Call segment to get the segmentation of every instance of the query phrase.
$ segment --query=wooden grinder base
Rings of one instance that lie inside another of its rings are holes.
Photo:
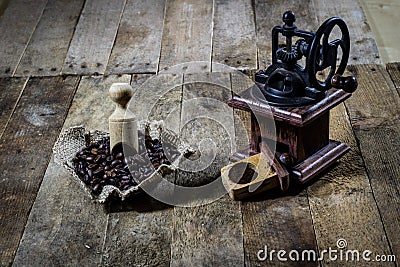
[[[282,107],[270,106],[266,103],[257,99],[253,95],[254,90],[258,90],[261,85],[256,83],[254,86],[247,89],[239,95],[236,95],[227,103],[232,107],[246,111],[251,113],[251,142],[249,147],[232,155],[231,161],[235,162],[256,154],[260,153],[260,145],[264,142],[268,143],[271,140],[276,141],[276,154],[285,156],[290,158],[291,164],[286,165],[291,177],[303,183],[310,181],[346,153],[350,149],[345,144],[329,139],[329,110],[336,106],[351,96],[351,94],[339,89],[334,88],[328,91],[326,97],[317,103],[305,106],[297,107]],[[271,130],[271,120],[275,125],[275,132]]]

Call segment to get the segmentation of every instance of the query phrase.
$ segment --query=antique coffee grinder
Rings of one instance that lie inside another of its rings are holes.
[[[342,77],[349,59],[350,45],[349,32],[346,23],[340,18],[334,17],[325,21],[315,33],[299,30],[294,23],[296,19],[293,11],[288,11],[283,14],[284,25],[274,27],[272,31],[272,64],[267,68],[256,73],[254,85],[231,99],[228,103],[231,107],[246,111],[251,113],[251,145],[244,151],[239,151],[232,156],[230,161],[239,161],[252,156],[260,154],[266,155],[275,171],[285,169],[289,175],[290,179],[295,179],[302,183],[308,182],[346,153],[349,149],[345,144],[329,139],[329,110],[351,96],[357,87],[357,81],[355,77]],[[275,176],[279,181],[282,189],[287,188],[287,182],[282,181],[284,175]],[[275,155],[268,155],[264,151],[274,151],[268,148],[271,143],[276,144]],[[286,45],[280,46],[278,42],[281,34],[286,40]],[[332,40],[334,29],[339,29],[340,37]],[[275,125],[275,131],[270,130],[271,120]],[[304,66],[300,65],[299,61],[305,58]]]

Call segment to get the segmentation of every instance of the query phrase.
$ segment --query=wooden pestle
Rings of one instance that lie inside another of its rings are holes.
[[[130,111],[127,105],[133,94],[133,90],[131,86],[127,83],[113,83],[109,90],[109,96],[116,104],[115,110],[109,118],[110,145],[110,149],[114,149],[115,145],[121,144],[126,145],[135,150],[133,151],[138,151],[138,138],[137,119],[135,115]]]

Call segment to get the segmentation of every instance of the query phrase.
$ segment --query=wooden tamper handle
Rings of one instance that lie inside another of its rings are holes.
[[[332,86],[338,89],[343,89],[345,92],[352,93],[357,89],[358,83],[356,77],[352,76],[343,76],[339,74],[336,74],[332,77],[331,82]]]
[[[110,148],[113,149],[115,145],[121,144],[129,146],[129,148],[133,148],[136,152],[138,148],[138,138],[137,121],[136,117],[129,109],[127,105],[133,95],[133,90],[129,83],[113,83],[109,90],[109,96],[116,104],[115,110],[109,118],[110,144]]]

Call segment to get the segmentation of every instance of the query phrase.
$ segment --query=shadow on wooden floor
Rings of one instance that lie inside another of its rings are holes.
[[[169,209],[173,208],[173,206],[168,205],[157,200],[148,195],[144,192],[130,197],[122,202],[121,200],[113,199],[107,202],[104,206],[105,211],[108,213],[135,211],[142,213],[152,212],[157,211]]]

